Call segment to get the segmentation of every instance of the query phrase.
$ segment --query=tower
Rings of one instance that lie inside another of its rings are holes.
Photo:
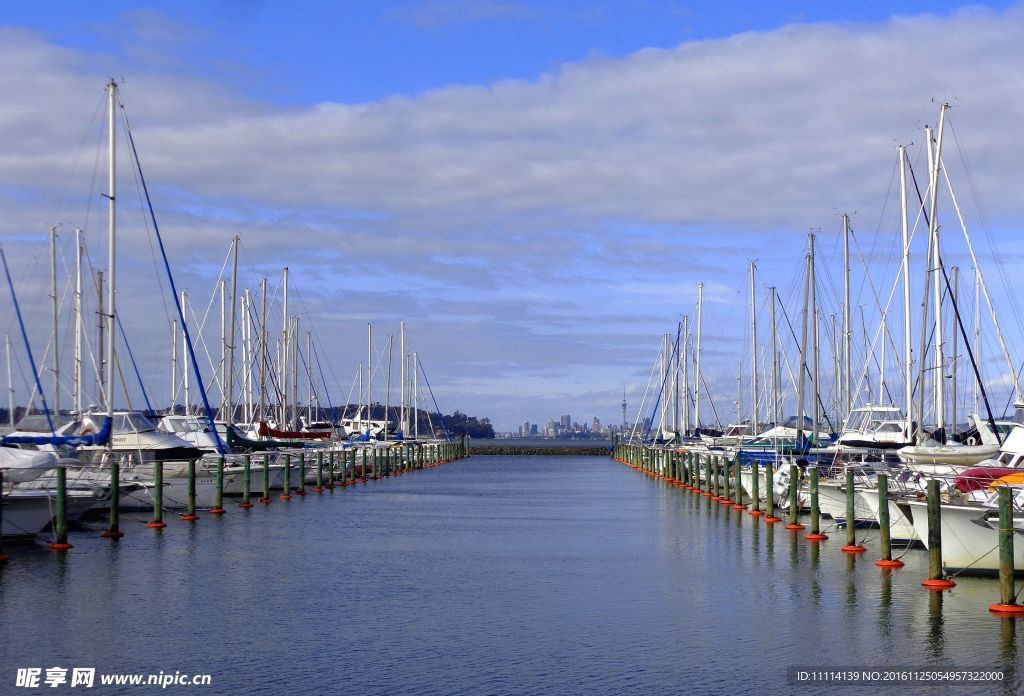
[[[627,412],[626,389],[626,386],[624,384],[623,391],[623,398],[621,403],[622,413],[622,421],[623,429],[627,428],[627,420],[626,416]]]

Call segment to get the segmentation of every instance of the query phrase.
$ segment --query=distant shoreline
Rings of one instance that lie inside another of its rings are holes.
[[[602,456],[606,457],[610,455],[609,446],[595,445],[542,445],[538,446],[506,445],[479,445],[471,443],[469,452],[471,456],[479,455],[486,456],[496,455],[529,456],[557,456],[561,455],[572,456]]]

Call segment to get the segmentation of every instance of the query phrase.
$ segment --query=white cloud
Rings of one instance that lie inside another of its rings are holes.
[[[1016,187],[1022,158],[1015,134],[1024,114],[1024,13],[1011,11],[966,10],[949,17],[901,17],[880,25],[802,25],[637,53],[623,59],[591,58],[532,81],[505,80],[486,87],[457,86],[359,105],[328,103],[284,110],[240,99],[228,86],[174,72],[127,74],[123,91],[161,223],[183,284],[206,294],[214,279],[197,273],[219,264],[231,235],[241,233],[249,282],[287,263],[343,375],[359,360],[361,328],[343,317],[409,318],[434,353],[432,381],[454,408],[491,417],[502,427],[543,416],[507,408],[485,384],[488,371],[501,377],[562,364],[566,375],[585,368],[593,381],[583,391],[554,375],[543,381],[556,394],[608,392],[606,403],[576,401],[570,411],[615,422],[622,377],[645,369],[651,357],[622,347],[655,344],[692,305],[697,281],[719,288],[720,322],[741,337],[748,259],[760,258],[763,282],[785,286],[799,273],[805,232],[819,226],[826,237],[839,229],[834,209],[859,210],[866,228],[885,202],[898,142],[921,142],[920,127],[938,114],[933,99],[952,101],[956,134],[974,164],[973,180],[997,229],[1021,223]],[[0,31],[1,86],[8,97],[0,108],[0,187],[5,237],[38,233],[41,258],[45,226],[59,220],[75,226],[91,201],[90,238],[102,238],[103,204],[91,179],[101,127],[105,58],[59,48],[23,30]],[[122,280],[139,295],[156,289],[140,217],[125,225],[124,253],[146,277]],[[535,382],[496,380],[512,405],[542,398]],[[720,392],[731,401],[737,346],[722,345]],[[473,394],[449,387],[466,368],[474,373]],[[151,333],[143,308],[133,335]],[[515,9],[513,3],[493,3],[494,12]],[[166,368],[150,369],[158,383]],[[76,176],[62,183],[76,160]]]

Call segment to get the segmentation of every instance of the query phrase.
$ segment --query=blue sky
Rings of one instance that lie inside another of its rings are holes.
[[[951,100],[958,147],[949,168],[986,257],[1008,265],[1020,260],[1018,192],[1020,149],[1013,134],[1021,121],[1024,14],[1014,3],[778,3],[536,2],[431,0],[390,3],[114,2],[5,3],[0,13],[6,102],[0,109],[0,137],[8,145],[0,163],[0,230],[29,304],[46,302],[48,225],[61,224],[65,255],[73,226],[85,226],[101,259],[103,222],[93,171],[104,82],[118,78],[179,280],[204,314],[232,235],[242,235],[242,285],[251,288],[289,264],[305,327],[314,327],[328,361],[333,401],[344,400],[364,351],[365,323],[375,322],[379,351],[404,319],[443,409],[491,417],[501,430],[570,413],[578,420],[617,422],[623,384],[636,413],[663,334],[694,309],[697,282],[705,281],[705,377],[724,421],[736,413],[736,373],[749,365],[747,261],[759,261],[758,297],[774,284],[796,306],[807,231],[817,231],[830,312],[836,313],[839,212],[850,212],[880,293],[892,282],[891,252],[897,229],[892,182],[896,143],[910,145],[920,165],[921,126],[935,122],[938,101]],[[122,270],[123,317],[153,393],[168,395],[169,317],[138,206],[127,201]],[[879,314],[862,273],[854,275],[867,333]],[[1006,296],[1007,331],[1020,336],[1019,312]],[[212,319],[205,328],[212,353],[220,326]],[[48,340],[38,325],[32,338],[41,354]]]

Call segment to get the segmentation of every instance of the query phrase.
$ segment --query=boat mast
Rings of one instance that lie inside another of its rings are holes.
[[[419,439],[418,424],[418,376],[419,372],[418,365],[418,353],[413,351],[412,358],[413,380],[413,422],[414,438]]]
[[[50,231],[52,310],[53,361],[54,403],[53,409],[57,416],[60,412],[60,375],[58,321],[58,299],[56,253],[57,233],[57,226],[51,226]]]
[[[666,391],[669,387],[669,345],[670,337],[666,333],[662,338],[662,408],[658,410],[657,431],[657,438],[665,437],[665,411],[668,410],[670,395]]]
[[[291,340],[291,370],[292,374],[291,387],[292,392],[291,397],[291,417],[287,422],[290,428],[297,429],[297,424],[299,408],[298,395],[298,366],[300,353],[299,346],[299,317],[297,316],[292,318]]]
[[[386,388],[386,396],[384,416],[384,440],[388,439],[390,419],[390,401],[392,377],[391,373],[393,361],[393,335],[388,338],[388,360]]]
[[[780,424],[779,403],[778,366],[777,345],[776,304],[776,286],[770,286],[770,310],[771,332],[772,336],[771,341],[771,380],[772,402],[772,414],[773,426],[777,426]]]
[[[12,378],[10,340],[9,335],[5,335],[6,357],[6,365],[8,389],[8,425],[13,427],[15,423],[14,408],[14,390]]]
[[[226,378],[227,342],[227,336],[226,281],[222,279],[219,284],[220,296],[220,340],[221,354],[219,364],[219,380],[221,393],[220,418],[225,419],[227,405]]]
[[[407,416],[406,407],[406,363],[405,340],[405,324],[403,320],[400,324],[400,357],[401,361],[400,372],[400,378],[401,382],[400,389],[400,411],[399,428],[403,436],[407,435],[408,431],[406,420]]]
[[[950,423],[955,433],[957,426],[957,386],[958,338],[959,332],[954,328],[952,331],[950,369],[951,374],[950,389]],[[951,300],[956,312],[958,312],[959,278],[959,266],[954,266],[951,268],[952,276]]]
[[[243,292],[242,299],[242,322],[243,372],[244,379],[242,392],[243,404],[243,416],[244,422],[252,422],[252,352],[251,325],[249,320],[251,309],[251,300],[250,291],[247,287]]]
[[[267,309],[267,277],[264,275],[261,279],[261,304],[260,327],[260,339],[259,343],[260,349],[259,392],[259,406],[260,420],[266,419],[266,382],[267,364],[268,356],[266,315]]]
[[[682,401],[682,435],[689,435],[689,385],[688,381],[689,339],[688,315],[684,315],[683,320],[682,341],[681,354],[682,352],[681,371],[682,383],[681,387]],[[623,403],[625,403],[625,392],[624,399]]]
[[[228,355],[228,362],[226,372],[226,403],[221,417],[229,426],[234,420],[233,391],[234,386],[236,319],[237,276],[239,235],[235,235],[232,241],[233,261],[230,297],[230,307]]]
[[[819,388],[819,322],[817,317],[814,236],[813,233],[810,237],[809,284],[810,318],[813,323],[811,327],[812,353],[812,389],[811,393],[812,409],[812,439],[817,445],[819,414],[819,404],[818,400]]]
[[[800,352],[799,365],[797,404],[797,420],[796,437],[798,445],[803,430],[804,420],[804,401],[807,369],[806,354],[808,327],[808,310],[810,290],[810,280],[811,258],[809,252],[805,257],[805,285],[804,302],[802,311]],[[809,241],[813,239],[813,233],[809,237]]]
[[[77,414],[81,414],[82,408],[81,388],[82,344],[83,323],[82,318],[82,266],[83,258],[82,231],[79,227],[75,229],[76,240],[76,273],[75,306],[75,329],[73,375],[73,408]]]
[[[312,372],[311,368],[312,358],[312,344],[311,331],[307,331],[306,342],[307,346],[306,361],[307,383],[308,393],[307,397],[308,401],[307,406],[307,423],[311,423],[314,421],[313,412],[313,404],[314,396]]]
[[[106,353],[106,378],[107,416],[112,419],[114,408],[115,363],[116,273],[116,179],[115,170],[116,116],[115,109],[117,85],[112,79],[108,86],[108,119],[109,174],[108,183],[108,275],[106,329],[107,340]],[[108,453],[112,454],[112,437],[107,440]]]
[[[104,305],[104,272],[101,270],[96,272],[97,306],[97,315],[98,319],[97,328],[97,352],[100,357],[97,378],[97,387],[102,396],[105,392],[105,374],[106,360],[104,326],[105,322]]]
[[[286,265],[283,269],[283,314],[281,348],[279,366],[281,381],[280,427],[285,430],[287,421],[289,386],[288,382],[289,362],[288,339],[289,327],[288,304],[288,269]]]
[[[177,331],[178,321],[175,317],[172,321],[171,360],[171,381],[170,398],[171,414],[176,413],[177,387]]]
[[[752,370],[753,374],[752,391],[752,434],[756,435],[760,430],[758,407],[759,391],[759,381],[757,347],[757,313],[755,289],[756,262],[752,260],[749,267],[750,271],[751,325],[752,355]]]
[[[695,353],[695,375],[694,398],[694,426],[699,435],[700,426],[700,411],[699,407],[701,383],[700,359],[701,353],[702,313],[703,282],[699,282],[698,287],[697,318],[697,341]]]
[[[904,396],[906,412],[906,435],[908,440],[914,437],[913,426],[913,384],[911,320],[910,277],[910,262],[906,170],[907,163],[905,146],[901,145],[897,148],[899,161],[901,204],[902,262],[903,286],[903,323],[904,339],[903,343],[904,361]]]
[[[843,213],[842,218],[844,241],[843,247],[844,259],[844,293],[843,316],[843,385],[842,389],[843,397],[842,403],[844,420],[848,417],[852,408],[851,375],[852,352],[851,347],[852,336],[851,315],[849,239],[850,233],[849,214]]]
[[[369,429],[372,416],[372,328],[372,323],[368,323],[368,341],[367,346],[368,350],[367,371],[367,387],[366,391],[367,401],[367,426]]]
[[[189,371],[186,364],[182,368],[183,380],[184,415],[191,415],[190,390],[190,382]],[[187,311],[187,291],[180,291],[181,298],[182,318]],[[186,332],[182,326],[182,355],[186,357],[188,353]]]
[[[936,373],[934,383],[937,430],[943,442],[945,421],[944,374],[944,359],[941,302],[942,293],[941,276],[942,263],[940,250],[939,227],[936,215],[937,211],[939,172],[941,165],[941,153],[943,138],[945,113],[949,106],[945,102],[940,109],[938,133],[932,157],[931,178],[931,193],[929,219],[930,231],[933,241],[933,300],[935,308],[935,363]]]

